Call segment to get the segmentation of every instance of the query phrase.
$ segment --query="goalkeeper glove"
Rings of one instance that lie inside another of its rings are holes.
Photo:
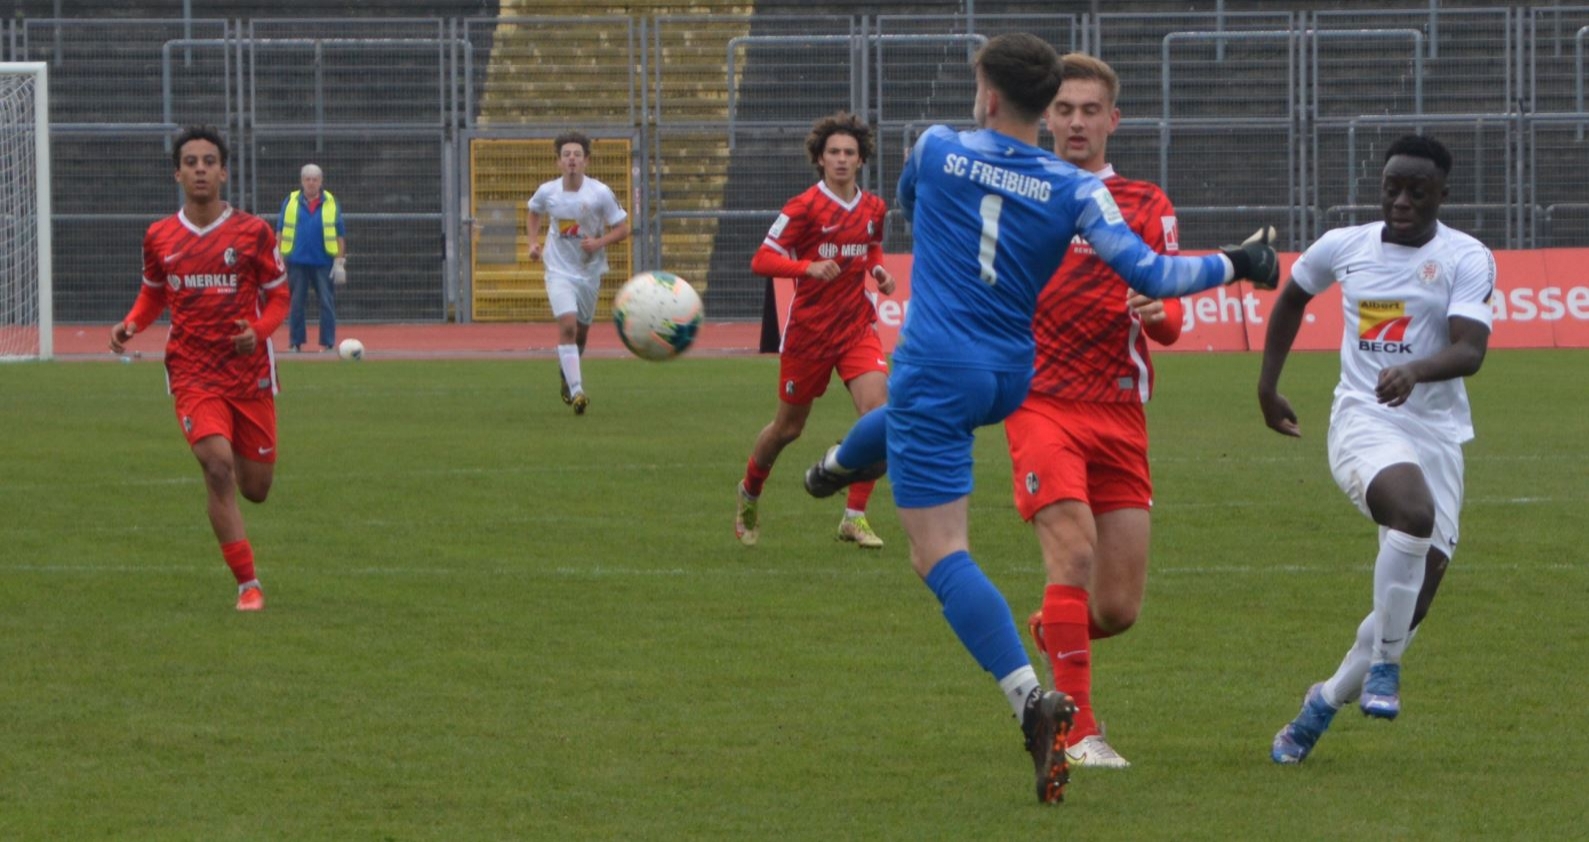
[[[1257,289],[1274,290],[1279,284],[1279,267],[1278,256],[1272,245],[1276,238],[1276,232],[1274,226],[1264,226],[1238,245],[1221,247],[1220,252],[1233,263],[1234,271],[1232,282],[1248,278]]]
[[[332,278],[335,285],[342,285],[346,283],[346,272],[345,265],[346,259],[343,257],[335,257],[332,272]]]

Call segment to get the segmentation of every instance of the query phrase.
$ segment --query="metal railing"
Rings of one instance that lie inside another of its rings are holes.
[[[1373,209],[1365,194],[1384,146],[1399,131],[1435,133],[1460,153],[1449,210],[1481,222],[1492,246],[1525,247],[1577,235],[1578,195],[1589,195],[1589,138],[1589,7],[1443,11],[1435,2],[1414,9],[1288,13],[1191,13],[1004,16],[980,13],[917,19],[898,15],[423,18],[312,21],[277,19],[0,20],[0,60],[52,61],[53,137],[71,160],[89,159],[108,199],[102,211],[69,195],[56,208],[72,258],[58,261],[64,320],[103,315],[93,299],[114,274],[93,234],[96,214],[122,246],[153,190],[159,203],[176,196],[153,157],[181,123],[200,120],[222,126],[233,149],[228,197],[242,206],[272,211],[310,156],[328,166],[328,185],[346,201],[351,237],[390,243],[405,256],[372,273],[396,286],[352,291],[344,299],[352,319],[390,316],[388,298],[412,305],[407,318],[468,318],[467,140],[573,127],[632,135],[636,194],[624,199],[634,218],[637,259],[650,266],[707,256],[726,241],[701,235],[682,247],[663,230],[721,222],[736,232],[777,214],[777,201],[810,186],[801,140],[813,116],[846,107],[875,123],[882,153],[863,174],[863,186],[890,199],[899,156],[926,124],[970,122],[968,55],[993,34],[1018,28],[1044,32],[1063,49],[1085,48],[1114,63],[1122,78],[1120,131],[1110,149],[1123,173],[1157,177],[1189,218],[1212,220],[1264,212],[1285,225],[1288,246],[1302,248],[1338,218],[1361,219]],[[752,315],[761,290],[747,267],[715,265],[706,279],[715,313]],[[618,68],[587,118],[538,99],[557,86],[571,97],[604,66]],[[511,121],[479,119],[483,108],[502,97],[520,97]],[[69,172],[57,179],[58,190],[84,191],[89,177]],[[489,89],[506,62],[517,64],[512,84]]]

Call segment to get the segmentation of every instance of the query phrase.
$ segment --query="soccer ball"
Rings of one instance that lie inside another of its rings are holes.
[[[341,341],[338,346],[338,353],[341,358],[345,360],[357,361],[361,360],[364,354],[364,344],[359,340],[350,338]]]
[[[695,339],[704,319],[704,311],[700,297],[686,280],[666,271],[649,271],[634,275],[620,289],[613,300],[613,318],[620,338],[631,352],[644,360],[659,361],[671,359],[685,352]]]

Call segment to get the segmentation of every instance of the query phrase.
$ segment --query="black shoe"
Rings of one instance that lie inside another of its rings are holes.
[[[834,445],[813,465],[804,474],[804,486],[809,495],[819,498],[832,496],[842,489],[852,484],[879,479],[887,474],[887,461],[881,461],[867,467],[840,472],[832,471],[825,467],[828,457],[835,453],[840,445]]]
[[[561,384],[560,389],[561,400],[565,405],[569,405],[573,403],[573,397],[568,384],[566,377],[560,370],[559,372]]]
[[[1063,801],[1064,789],[1069,779],[1069,770],[1065,748],[1068,734],[1072,726],[1076,707],[1069,696],[1059,691],[1045,691],[1036,687],[1026,700],[1021,726],[1025,736],[1025,747],[1033,758],[1036,780],[1036,795],[1041,803],[1058,803]]]

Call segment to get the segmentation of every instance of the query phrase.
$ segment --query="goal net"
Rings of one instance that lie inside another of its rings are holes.
[[[45,63],[0,63],[0,360],[49,359],[52,355],[51,223],[47,77]]]

